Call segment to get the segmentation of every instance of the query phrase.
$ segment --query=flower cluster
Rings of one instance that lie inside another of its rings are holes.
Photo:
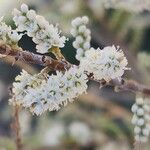
[[[86,92],[87,86],[87,77],[80,68],[76,67],[72,67],[68,70],[64,74],[60,72],[56,72],[56,75],[47,76],[44,80],[44,76],[41,77],[41,73],[40,75],[35,75],[33,76],[24,71],[17,78],[16,76],[16,81],[19,81],[13,84],[13,89],[14,97],[9,102],[17,104],[21,105],[26,108],[29,108],[32,113],[38,115],[40,115],[47,110],[51,111],[60,109],[61,104],[62,105],[66,105],[68,101],[73,101],[73,99],[77,97],[83,93]]]
[[[150,102],[147,102],[149,101],[140,97],[136,99],[136,103],[132,106],[132,109],[131,109],[134,114],[132,119],[132,123],[135,125],[134,131],[135,135],[135,140],[138,141],[145,142],[147,141],[150,134],[150,114],[149,116],[150,110]]]
[[[30,101],[33,101],[29,99],[27,100],[29,101],[24,101],[24,99],[27,95],[28,94],[28,90],[32,88],[33,89],[34,87],[34,89],[38,87],[43,83],[44,83],[45,79],[44,81],[45,77],[41,74],[38,74],[32,75],[28,73],[24,70],[22,70],[21,74],[16,77],[15,79],[16,83],[15,81],[13,84],[12,92],[14,95],[12,99],[10,99],[10,103],[14,105],[20,105],[27,106]]]
[[[85,53],[85,51],[86,51],[90,49],[91,33],[89,29],[88,30],[86,26],[88,22],[88,17],[84,16],[83,17],[79,17],[75,18],[72,22],[72,26],[71,33],[74,38],[75,36],[75,41],[73,42],[73,46],[76,50],[77,49],[76,59],[80,60],[84,57]]]
[[[61,31],[58,30],[57,26],[55,26],[49,23],[43,16],[37,15],[35,11],[33,10],[29,10],[28,6],[26,4],[22,4],[21,7],[21,11],[14,9],[13,14],[14,15],[13,19],[17,28],[17,30],[21,32],[26,31],[28,36],[33,38],[33,41],[37,44],[36,46],[37,52],[41,53],[45,53],[49,52],[52,47],[64,47],[64,44],[66,40],[65,36],[60,36]]]
[[[126,68],[127,64],[128,63],[126,58],[124,55],[123,51],[119,49],[114,46],[109,46],[102,49],[103,50],[91,48],[90,50],[86,51],[85,56],[80,62],[80,66],[88,73],[86,74],[93,74],[94,79],[99,80],[105,79],[103,80],[108,81],[109,81],[112,79],[119,78],[123,75],[125,70],[129,68]]]
[[[132,12],[137,12],[135,13],[141,12],[145,10],[150,10],[150,1],[148,0],[104,0],[103,2],[105,7],[108,8],[122,9]]]
[[[17,43],[20,39],[22,36],[22,34],[18,34],[16,30],[12,30],[11,27],[6,25],[3,21],[3,17],[1,17],[0,20],[0,41],[1,43],[5,43],[10,45],[14,45],[17,44]]]
[[[127,62],[126,58],[123,52],[114,46],[105,47],[103,50],[91,48],[90,44],[91,38],[91,32],[86,26],[88,22],[88,17],[84,16],[82,17],[78,17],[72,21],[72,28],[71,33],[75,39],[73,46],[77,49],[77,53],[76,58],[80,61],[80,65],[78,67],[73,66],[68,70],[63,73],[56,71],[56,74],[50,75],[42,71],[38,74],[32,75],[23,70],[21,75],[17,76],[12,90],[13,96],[10,100],[10,103],[14,105],[20,105],[24,107],[29,109],[33,113],[39,115],[48,110],[51,111],[60,109],[61,105],[65,105],[69,101],[71,101],[86,91],[87,87],[88,75],[92,74],[95,80],[101,80],[110,81],[111,79],[120,78],[124,74],[124,70],[126,70]],[[27,5],[23,4],[21,6],[21,10],[14,9],[13,14],[14,15],[13,19],[18,29],[13,30],[3,22],[3,18],[0,19],[0,41],[11,44],[16,43],[21,38],[23,34],[27,33],[28,36],[31,37],[36,44],[37,52],[42,53],[46,53],[55,49],[58,50],[59,47],[63,47],[66,39],[64,36],[60,36],[60,32],[56,26],[54,26],[47,21],[46,21],[44,17],[37,15],[35,11],[29,9]],[[23,32],[19,34],[18,32]]]

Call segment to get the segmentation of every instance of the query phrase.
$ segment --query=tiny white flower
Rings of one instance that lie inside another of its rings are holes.
[[[82,19],[83,23],[86,24],[90,21],[89,20],[87,16],[83,16]]]
[[[88,22],[88,17],[84,16],[83,17],[79,17],[75,18],[72,22],[72,27],[71,31],[70,31],[73,37],[75,37],[75,41],[73,42],[73,46],[75,49],[79,49],[79,48],[83,49],[83,54],[81,55],[82,54],[78,54],[78,50],[76,54],[76,59],[80,61],[85,55],[85,53],[88,49],[89,50],[90,47],[91,35],[89,28],[88,30],[86,26]]]
[[[31,20],[34,20],[36,17],[36,12],[33,10],[29,10],[26,15],[27,15],[27,18]]]
[[[76,41],[73,42],[73,47],[77,49],[81,47],[80,46],[78,42]]]
[[[23,34],[18,34],[17,31],[13,30],[15,31],[10,32],[12,33],[8,35],[11,40],[16,43],[20,40]]]
[[[32,113],[37,115],[37,116],[42,114],[43,113],[43,109],[41,105],[36,105],[35,108],[31,108],[31,111]]]
[[[80,26],[78,30],[79,30],[79,33],[84,33],[86,31],[86,27],[87,26],[83,25],[81,26]]]
[[[83,55],[84,53],[82,48],[78,48],[80,49],[77,49],[77,54],[79,55]]]
[[[26,4],[22,4],[21,7],[21,11],[25,13],[29,12],[28,11],[28,6]]]
[[[45,28],[46,27],[49,25],[48,21],[46,21],[44,17],[39,15],[36,15],[36,20],[38,24],[41,28]]]
[[[86,42],[83,44],[83,48],[87,50],[90,49],[90,43],[89,42]]]
[[[144,125],[144,120],[145,119],[141,118],[137,121],[137,125],[141,126]]]
[[[45,42],[43,43],[41,42],[40,44],[36,45],[37,52],[42,54],[47,53],[49,48],[50,48],[50,45]]]
[[[138,109],[138,106],[135,104],[134,104],[131,109],[132,112],[136,113]]]
[[[144,115],[144,110],[141,108],[140,107],[137,111],[137,115],[140,116]]]
[[[82,21],[83,20],[79,17],[78,17],[74,19],[71,24],[72,24],[73,27],[76,27],[80,25]]]
[[[141,132],[141,128],[137,126],[134,128],[134,130],[135,134],[139,134]]]
[[[76,42],[81,44],[82,42],[83,44],[84,40],[82,36],[77,36],[76,38]]]

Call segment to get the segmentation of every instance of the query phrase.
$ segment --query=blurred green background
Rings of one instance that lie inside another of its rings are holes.
[[[128,150],[132,149],[134,141],[133,128],[130,121],[132,116],[130,109],[135,100],[135,94],[128,92],[121,92],[115,93],[113,87],[107,87],[100,89],[98,84],[94,82],[89,82],[88,94],[79,97],[79,99],[63,108],[57,112],[49,112],[39,117],[33,116],[26,110],[22,110],[20,113],[20,120],[22,132],[24,148],[26,150],[111,150]],[[133,69],[131,71],[127,71],[124,77],[135,80],[144,84],[149,85],[150,81],[150,12],[144,11],[140,13],[129,12],[127,10],[105,9],[100,0],[24,0],[0,0],[0,16],[5,16],[5,21],[13,27],[14,27],[11,14],[12,9],[16,7],[18,8],[23,2],[29,5],[29,7],[35,9],[37,13],[43,15],[51,23],[59,23],[59,26],[63,34],[70,38],[67,42],[65,48],[62,49],[62,52],[68,61],[78,65],[78,62],[75,58],[76,51],[72,46],[73,39],[69,33],[71,26],[71,20],[76,17],[86,15],[90,18],[89,28],[92,30],[92,46],[95,48],[99,47],[102,48],[109,45],[119,45],[126,55],[129,61],[129,65],[127,65]],[[13,108],[8,105],[8,89],[12,84],[16,75],[18,75],[22,68],[33,74],[38,72],[41,68],[40,66],[35,66],[18,61],[15,65],[12,66],[13,59],[7,57],[0,60],[0,150],[15,150],[14,140],[14,136],[11,130],[10,125],[12,121],[13,113]],[[29,37],[25,36],[18,44],[25,49],[35,52],[35,45]],[[142,149],[149,150],[150,145],[147,142]]]

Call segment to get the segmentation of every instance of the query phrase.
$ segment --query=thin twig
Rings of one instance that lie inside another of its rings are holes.
[[[19,114],[20,108],[17,104],[14,109],[15,113],[14,111],[14,120],[12,124],[11,123],[11,127],[15,135],[16,150],[22,150],[23,146],[22,145],[21,132],[20,134],[21,128],[20,130],[19,116]]]
[[[71,65],[66,61],[64,60],[56,60],[48,56],[37,54],[32,53],[28,51],[24,51],[20,48],[16,49],[18,48],[12,48],[6,45],[0,45],[0,54],[8,56],[10,56],[14,57],[16,61],[18,60],[23,61],[27,63],[33,64],[37,64],[43,66],[47,66],[52,69],[55,70],[64,70],[70,68]]]
[[[115,80],[111,80],[109,83],[109,85],[115,86],[117,90],[126,91],[136,92],[140,92],[146,95],[150,95],[150,87],[149,87],[145,85],[143,85],[137,82],[132,80],[128,80],[122,79],[123,80],[113,79]]]

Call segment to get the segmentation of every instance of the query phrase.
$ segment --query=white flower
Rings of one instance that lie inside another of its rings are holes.
[[[85,50],[89,50],[90,46],[90,43],[89,42],[85,42],[83,45],[83,47]]]
[[[3,17],[1,17],[0,20],[0,41],[1,41],[7,44],[12,45],[18,42],[22,36],[24,34],[18,34],[16,30],[12,30],[11,27],[6,25],[3,21]]]
[[[29,12],[28,11],[28,6],[26,4],[22,4],[21,7],[21,11],[25,13]]]
[[[26,15],[29,20],[34,20],[36,17],[36,12],[34,10],[31,10],[27,11]]]
[[[80,26],[78,25],[82,24],[82,19],[79,17],[75,18],[71,23],[71,25],[74,27]]]
[[[83,16],[82,18],[83,24],[87,24],[89,21],[88,17],[87,16]]]
[[[42,54],[47,53],[47,49],[49,49],[49,44],[45,43],[47,42],[43,43],[45,42],[41,43],[43,42],[40,43],[36,46],[37,52]]]
[[[140,116],[144,115],[144,109],[140,108],[137,110],[137,115]]]
[[[137,112],[138,108],[139,107],[135,104],[134,104],[131,109],[132,112],[135,113]]]
[[[10,35],[8,35],[11,41],[16,43],[21,39],[23,34],[17,34],[19,33],[15,30],[14,30],[10,33],[8,34]]]
[[[141,118],[137,121],[137,125],[139,126],[143,126],[144,124],[144,120],[145,119]]]
[[[36,14],[36,18],[35,18],[37,22],[37,24],[41,27],[39,28],[44,29],[48,27],[49,26],[49,22],[47,21],[46,20],[43,16],[37,15]]]
[[[125,56],[124,55],[123,51],[116,49],[115,46],[108,46],[101,50],[99,49],[96,50],[92,48],[85,53],[85,57],[81,59],[80,64],[81,67],[89,74],[93,74],[94,79],[98,80],[102,80],[103,79],[107,81],[108,81],[112,80],[110,79],[121,78],[124,73],[124,72],[127,68],[126,69],[127,64],[127,60]]]
[[[13,14],[14,15],[13,19],[17,27],[17,30],[21,32],[26,31],[28,32],[26,32],[28,36],[33,38],[33,41],[37,44],[36,49],[37,47],[37,52],[44,54],[44,53],[48,53],[51,47],[52,48],[53,46],[60,47],[64,47],[64,44],[66,40],[66,37],[62,36],[60,36],[60,32],[62,32],[58,30],[57,26],[54,26],[47,21],[43,16],[37,15],[35,11],[33,10],[29,10],[27,5],[26,4],[22,4],[21,7],[21,11],[14,9]],[[42,43],[44,44],[41,44]]]
[[[135,134],[139,134],[141,132],[141,128],[138,126],[137,125],[134,129]]]
[[[79,33],[84,33],[86,30],[86,26],[84,25],[79,26],[79,30],[78,28]]]
[[[71,24],[72,24],[72,28],[70,32],[71,33],[74,38],[75,36],[75,41],[73,42],[73,46],[76,50],[77,49],[76,55],[76,59],[80,61],[85,55],[84,56],[85,52],[86,51],[90,49],[90,45],[91,35],[89,28],[88,30],[86,26],[89,20],[88,21],[88,17],[84,16],[82,17],[78,17],[73,20]],[[82,49],[83,51],[82,55],[79,53],[77,52],[79,52],[78,49]]]

